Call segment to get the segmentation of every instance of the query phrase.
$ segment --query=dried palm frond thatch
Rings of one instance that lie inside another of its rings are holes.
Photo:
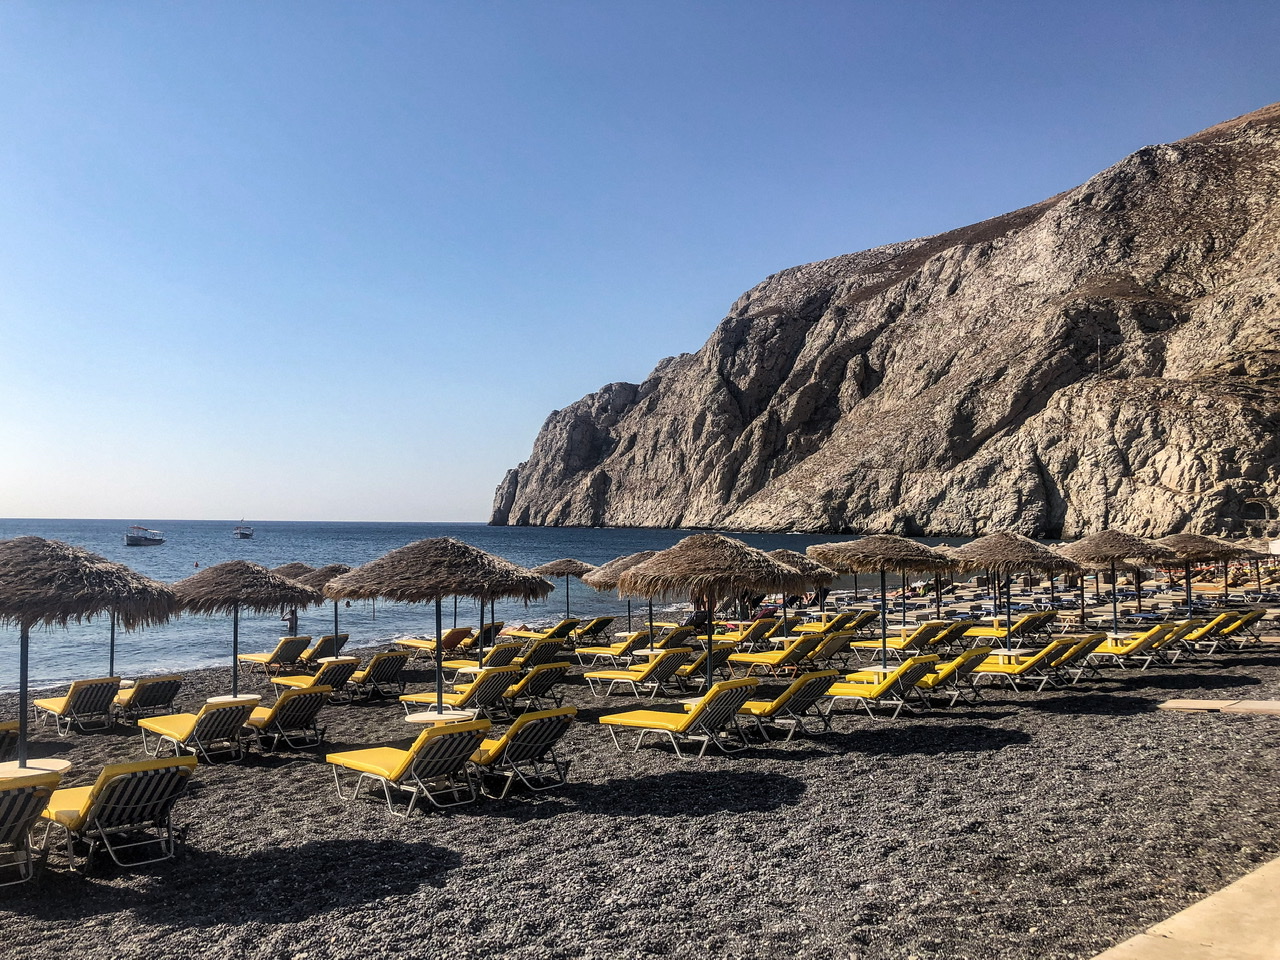
[[[271,572],[290,579],[300,580],[305,575],[313,572],[315,568],[307,564],[295,561],[272,568],[270,568]]]
[[[326,584],[338,576],[350,572],[353,568],[345,564],[338,563],[323,566],[313,570],[297,579],[306,586],[321,592]]]
[[[789,549],[778,549],[767,552],[769,557],[794,569],[803,578],[806,585],[827,586],[833,582],[838,576],[837,572],[826,565],[813,558]]]
[[[526,568],[452,538],[434,538],[415,542],[394,550],[328,582],[323,593],[331,599],[360,599],[381,598],[410,603],[430,601],[455,596],[480,600],[510,598],[528,601],[543,598],[555,588],[551,583]]]
[[[1212,537],[1195,534],[1184,533],[1163,537],[1156,542],[1175,552],[1180,560],[1193,562],[1229,560],[1242,555],[1243,549],[1238,546]]]
[[[1014,573],[1031,571],[1045,573],[1081,573],[1081,567],[1077,562],[1027,537],[1016,533],[1004,531],[990,534],[951,550],[948,554],[952,560],[969,569],[987,569],[997,576],[1006,577]]]
[[[950,560],[926,546],[910,539],[890,534],[877,534],[846,542],[812,545],[806,551],[807,555],[841,573],[863,573],[887,570],[902,571],[930,571],[946,569],[954,566]]]
[[[1103,530],[1057,548],[1058,553],[1084,566],[1094,566],[1172,563],[1180,559],[1175,552],[1162,544],[1118,530]]]
[[[746,591],[769,592],[786,589],[801,580],[797,571],[739,540],[714,533],[693,534],[622,573],[617,586],[622,595],[646,597],[694,596],[713,602]]]
[[[242,611],[267,612],[282,606],[306,606],[322,602],[323,596],[315,590],[249,561],[232,560],[209,567],[172,585],[183,612],[202,614],[218,614]]]
[[[582,581],[597,590],[611,590],[617,587],[619,577],[623,572],[655,555],[657,551],[649,550],[635,553],[620,557],[599,566],[581,577]]]
[[[531,569],[535,573],[542,576],[572,576],[580,578],[596,568],[592,565],[573,558],[564,558],[540,565]]]

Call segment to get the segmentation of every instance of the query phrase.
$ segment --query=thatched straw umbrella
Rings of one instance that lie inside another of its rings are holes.
[[[569,580],[571,576],[581,578],[595,569],[595,567],[582,561],[571,558],[564,558],[540,565],[532,569],[535,574],[548,577],[564,576],[566,601],[565,618],[570,618],[569,591]]]
[[[830,585],[838,575],[834,570],[822,563],[804,554],[788,549],[782,548],[767,552],[769,557],[794,569],[805,581],[806,586],[811,585],[815,588],[815,592]],[[784,591],[782,607],[782,634],[786,635],[788,631],[786,620],[787,595]]]
[[[314,567],[304,563],[295,561],[271,568],[271,572],[287,578],[301,581],[302,577],[314,571]],[[288,615],[289,635],[297,634],[298,615],[296,606],[290,606]]]
[[[319,592],[296,581],[276,574],[257,564],[242,560],[233,560],[209,567],[173,585],[182,611],[207,615],[231,613],[233,619],[232,676],[232,696],[238,695],[238,630],[240,610],[265,613],[283,606],[307,606],[322,602],[323,597]]]
[[[1156,542],[1172,550],[1183,563],[1184,573],[1185,598],[1188,618],[1192,615],[1191,564],[1199,562],[1222,562],[1225,568],[1227,561],[1242,555],[1242,548],[1211,537],[1187,533],[1171,535],[1161,538]],[[1224,571],[1223,599],[1227,597],[1226,575]]]
[[[0,621],[18,624],[20,633],[18,762],[26,764],[30,628],[37,624],[65,626],[71,619],[80,622],[106,610],[111,616],[110,674],[114,676],[114,636],[117,621],[127,629],[166,621],[176,609],[176,597],[169,587],[83,549],[62,542],[30,536],[0,541]]]
[[[452,538],[432,538],[411,543],[333,579],[324,588],[324,595],[335,600],[345,598],[366,599],[381,598],[410,603],[434,601],[437,640],[443,635],[441,600],[447,596],[469,597],[484,603],[491,598],[542,599],[555,588],[551,583],[523,567]],[[443,712],[443,645],[437,641],[435,646],[437,711]]]
[[[1270,541],[1260,538],[1252,538],[1236,542],[1236,546],[1248,552],[1240,555],[1240,559],[1248,560],[1252,565],[1258,590],[1260,594],[1263,589],[1261,574],[1261,562],[1265,560],[1272,560],[1276,558],[1270,552]]]
[[[887,570],[893,570],[903,575],[911,571],[937,571],[955,566],[951,560],[926,546],[910,539],[890,534],[876,534],[853,541],[809,546],[805,553],[841,573],[868,572],[879,572],[882,655],[882,668],[887,668]]]
[[[1161,564],[1175,561],[1178,557],[1172,550],[1153,541],[1117,530],[1104,530],[1060,547],[1056,552],[1084,566],[1096,568],[1100,565],[1109,565],[1112,585],[1113,631],[1119,633],[1118,618],[1118,593],[1117,566],[1133,566],[1140,569],[1143,564]],[[1140,581],[1137,586],[1140,598],[1142,586]],[[1083,594],[1083,580],[1080,588]]]
[[[1012,625],[1011,602],[1011,578],[1013,573],[1025,571],[1053,574],[1062,573],[1081,574],[1081,568],[1078,563],[1025,536],[1011,532],[996,532],[951,550],[949,554],[952,560],[970,569],[986,569],[1005,580],[1006,642]]]
[[[739,540],[711,532],[692,535],[623,572],[619,578],[618,589],[622,595],[653,597],[691,596],[707,610],[707,665],[706,690],[712,685],[713,613],[719,601],[749,590],[767,592],[789,589],[805,582],[797,571]]]
[[[612,590],[617,588],[619,578],[623,572],[655,555],[657,551],[648,550],[635,553],[617,558],[597,567],[581,577],[582,581],[597,590]],[[627,609],[628,633],[632,632],[632,621],[631,598],[627,597]],[[649,629],[652,640],[653,625],[652,600],[649,602]]]
[[[298,578],[304,585],[321,592],[328,583],[335,578],[351,571],[352,567],[345,564],[337,563],[323,566],[308,573]],[[333,629],[335,641],[339,632],[339,602],[335,599],[333,603]]]

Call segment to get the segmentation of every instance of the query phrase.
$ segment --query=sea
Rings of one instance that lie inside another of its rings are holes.
[[[126,565],[154,579],[171,583],[224,560],[245,559],[272,568],[295,560],[317,567],[334,562],[357,566],[419,539],[449,536],[529,568],[568,556],[595,565],[640,551],[666,549],[694,531],[673,529],[497,527],[473,523],[253,522],[253,539],[234,539],[235,521],[165,520],[0,519],[0,539],[29,535],[65,541]],[[163,624],[116,635],[116,674],[128,677],[230,664],[232,646],[232,617],[183,615]],[[108,674],[109,623],[106,614],[82,623],[35,629],[29,646],[29,682],[34,689],[66,686],[71,680]],[[434,605],[352,600],[338,605],[340,630],[350,634],[349,650],[381,644],[397,637],[435,633]],[[535,626],[557,623],[566,612],[565,579],[553,578],[557,589],[541,602],[497,601],[495,611],[498,620]],[[598,592],[572,577],[568,583],[568,608],[575,617],[614,615],[626,626],[627,603],[612,592]],[[269,651],[288,630],[278,613],[240,615],[240,652]],[[0,692],[16,691],[19,680],[19,636],[16,626],[0,627]],[[751,545],[766,550],[786,548],[802,552],[811,544],[851,539],[846,536],[733,533]],[[300,610],[298,632],[319,637],[333,631],[333,603]],[[474,600],[444,601],[444,626],[477,624],[479,612]],[[162,531],[165,542],[157,546],[127,547],[123,536],[131,523]],[[642,601],[632,601],[632,616],[637,630],[647,613]],[[688,605],[657,603],[654,611],[670,615]]]

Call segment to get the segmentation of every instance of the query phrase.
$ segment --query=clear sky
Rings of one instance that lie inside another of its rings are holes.
[[[546,414],[611,381],[642,379],[663,356],[698,349],[741,291],[788,266],[953,228],[1032,203],[1077,184],[1130,153],[1280,100],[1280,4],[1265,2],[815,2],[768,0],[205,2],[5,0],[0,18],[0,517],[484,520],[503,470],[525,458]]]

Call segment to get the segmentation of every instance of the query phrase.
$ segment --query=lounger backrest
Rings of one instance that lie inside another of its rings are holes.
[[[661,686],[675,676],[677,670],[689,662],[693,656],[693,649],[686,647],[664,648],[664,652],[655,658],[646,669],[639,682],[648,682],[655,683]]]
[[[333,688],[327,685],[313,686],[286,690],[272,707],[268,720],[268,724],[274,723],[282,729],[288,730],[312,727],[319,712],[326,704]]]
[[[102,715],[108,713],[120,686],[121,678],[117,677],[74,681],[68,691],[64,716],[85,716]]]
[[[282,638],[273,658],[273,663],[285,664],[298,662],[311,643],[311,636],[297,636],[293,637]]]
[[[867,610],[854,612],[853,618],[844,625],[841,629],[855,632],[864,630],[867,626],[876,620],[878,615],[875,611]]]
[[[838,672],[833,669],[802,674],[795,679],[782,694],[771,703],[768,715],[772,716],[780,712],[792,715],[802,715],[816,704],[839,677]]]
[[[600,636],[616,618],[609,616],[595,618],[575,632],[575,641],[580,642],[592,640]]]
[[[730,723],[758,686],[759,681],[755,678],[745,678],[737,680],[722,681],[713,685],[708,693],[696,704],[688,715],[685,730],[698,729],[709,734],[718,732]]]
[[[694,635],[696,627],[685,625],[673,628],[666,634],[658,639],[653,645],[664,649],[680,646],[688,642]]]
[[[798,662],[812,654],[825,639],[822,634],[802,636],[793,642],[786,648],[782,656],[775,665],[775,667],[789,666]]]
[[[348,634],[342,634],[321,636],[315,647],[303,653],[299,659],[308,662],[313,662],[323,659],[337,656],[349,638]]]
[[[977,620],[964,619],[952,622],[934,638],[933,642],[935,646],[947,645],[959,641],[968,629],[981,625]]]
[[[445,631],[440,640],[439,645],[442,653],[449,653],[457,648],[471,637],[471,628],[457,627]]]
[[[514,666],[502,666],[504,667],[487,668],[480,673],[468,689],[464,702],[457,704],[458,709],[480,709],[489,707],[498,701],[509,686],[520,677],[521,672],[519,668]]]
[[[1039,651],[1028,658],[1019,666],[1024,670],[1047,664],[1051,664],[1056,660],[1069,648],[1074,645],[1076,641],[1069,639],[1059,639],[1050,643]]]
[[[546,633],[541,639],[544,640],[563,640],[568,639],[573,630],[576,628],[580,620],[573,618],[563,620],[556,626]]]
[[[528,653],[520,660],[521,669],[528,670],[535,666],[554,661],[559,654],[563,647],[563,640],[557,639],[544,639],[535,642],[530,648]]]
[[[905,697],[920,680],[932,672],[939,658],[935,656],[922,656],[911,658],[904,663],[902,668],[894,675],[890,685],[892,690],[900,697]]]
[[[766,638],[768,634],[778,627],[779,621],[774,618],[762,618],[753,622],[739,640],[739,644],[744,647],[748,646],[760,639]]]
[[[504,743],[494,760],[517,764],[539,759],[562,738],[574,721],[577,711],[576,707],[565,707],[556,709],[527,713],[517,719],[503,739]]]
[[[485,667],[491,667],[506,666],[513,661],[523,647],[523,643],[516,641],[499,643],[491,648],[486,654],[480,664]]]
[[[1096,650],[1107,638],[1104,633],[1096,633],[1075,641],[1066,651],[1051,662],[1055,668],[1061,669],[1081,661]]]
[[[174,803],[185,789],[197,765],[196,756],[183,756],[104,766],[90,793],[87,808],[86,824],[104,829],[163,821]]]
[[[396,682],[410,657],[409,652],[397,651],[389,651],[377,654],[372,658],[367,669],[367,676],[364,682],[370,684],[386,684]]]
[[[188,741],[192,743],[197,742],[205,743],[234,739],[251,714],[257,700],[241,699],[224,703],[204,705],[197,716],[196,722]]]
[[[1190,634],[1204,625],[1204,621],[1193,619],[1189,619],[1175,623],[1173,630],[1161,641],[1156,644],[1160,647],[1189,638]]]
[[[1265,611],[1255,610],[1243,614],[1238,617],[1236,621],[1227,625],[1221,629],[1219,635],[1222,637],[1230,637],[1234,636],[1238,633],[1245,632],[1251,624],[1262,617]]]
[[[1210,638],[1236,618],[1234,613],[1223,613],[1217,615],[1206,623],[1191,631],[1186,635],[1186,639],[1193,642]]]
[[[19,721],[0,722],[0,762],[4,762],[10,759],[10,755],[15,751],[19,736]]]
[[[517,685],[514,695],[535,698],[542,697],[551,691],[557,684],[561,683],[567,674],[571,664],[565,661],[560,661],[541,665],[532,669]]]
[[[334,691],[339,691],[344,687],[358,668],[361,661],[356,657],[345,657],[330,660],[322,665],[309,686],[327,685]]]
[[[951,625],[946,621],[926,621],[919,624],[907,639],[903,649],[923,649],[931,643]]]
[[[647,629],[631,633],[619,644],[614,644],[615,656],[622,657],[630,657],[636,650],[649,644],[651,635]]]
[[[958,680],[972,673],[994,649],[989,646],[980,646],[965,651],[955,658],[945,663],[941,663],[936,669],[940,683]]]
[[[182,676],[172,675],[139,680],[129,703],[129,710],[134,711],[154,710],[157,708],[171,706],[183,684]]]
[[[427,729],[415,740],[399,768],[393,772],[392,780],[398,782],[411,777],[420,781],[429,781],[455,773],[464,765],[482,741],[485,733],[491,729],[491,722],[485,719],[456,723],[445,724]]]
[[[505,626],[505,622],[501,621],[494,621],[496,622],[484,624],[483,628],[477,636],[477,643],[486,647],[492,645],[495,641],[500,631]]]
[[[46,807],[53,790],[59,785],[60,775],[54,772],[36,775],[0,780],[0,845],[17,843],[22,841],[31,825]]]

